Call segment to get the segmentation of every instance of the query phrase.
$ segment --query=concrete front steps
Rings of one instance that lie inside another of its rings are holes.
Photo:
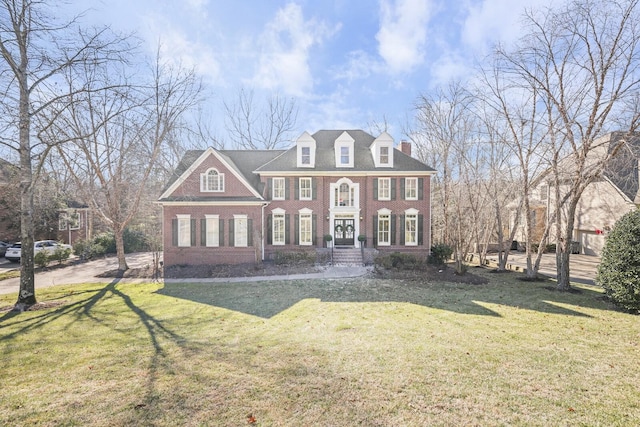
[[[357,248],[342,248],[338,247],[333,249],[333,266],[344,266],[346,267],[351,266],[363,266],[363,260],[361,250]]]

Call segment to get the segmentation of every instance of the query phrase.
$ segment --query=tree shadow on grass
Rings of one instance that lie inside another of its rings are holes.
[[[121,299],[129,310],[137,316],[147,332],[153,349],[150,362],[146,387],[146,395],[134,406],[134,410],[149,407],[157,398],[158,393],[156,385],[158,380],[160,367],[165,365],[164,360],[167,356],[165,348],[170,342],[184,348],[186,339],[168,328],[163,323],[136,304],[130,296],[118,288],[119,277],[103,287],[79,292],[68,292],[76,297],[80,295],[81,299],[71,303],[61,305],[54,309],[36,311],[36,315],[26,316],[20,312],[7,312],[0,319],[0,342],[10,340],[63,318],[68,324],[65,329],[69,328],[76,322],[87,318],[97,323],[104,323],[105,321],[100,314],[95,314],[96,306],[102,301],[110,297],[117,297]],[[3,329],[13,328],[11,333],[3,333]],[[167,344],[163,344],[166,340]]]
[[[424,281],[409,281],[357,278],[358,279],[310,280],[219,283],[166,283],[157,293],[226,309],[268,319],[286,310],[305,299],[318,299],[324,302],[351,303],[378,303],[391,302],[406,303],[463,314],[501,317],[499,313],[487,307],[482,303],[505,305],[547,313],[583,317],[590,315],[562,306],[570,305],[602,309],[608,308],[597,298],[601,295],[592,290],[583,290],[580,295],[566,294],[545,289],[545,284],[508,285],[502,284],[472,285],[445,282],[431,283]]]

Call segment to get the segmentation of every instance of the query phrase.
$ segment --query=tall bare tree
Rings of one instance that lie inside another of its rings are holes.
[[[225,123],[227,130],[235,148],[248,149],[280,149],[290,140],[291,134],[296,128],[298,110],[295,100],[283,98],[279,93],[272,95],[262,104],[254,99],[254,92],[241,89],[235,102],[225,102],[224,106],[226,114]]]
[[[639,48],[640,36],[638,0],[617,0],[602,2],[587,0],[574,0],[554,9],[548,8],[538,12],[530,11],[525,16],[527,32],[514,49],[498,49],[497,53],[510,73],[527,80],[539,95],[549,113],[548,134],[558,150],[566,146],[567,154],[562,162],[556,162],[554,171],[556,199],[564,214],[556,208],[558,289],[569,290],[569,262],[574,234],[575,213],[580,199],[586,187],[600,176],[608,161],[616,155],[616,150],[607,150],[602,154],[599,136],[616,129],[629,134],[635,132],[639,125],[638,92],[640,88]],[[564,170],[558,170],[560,164]]]
[[[51,134],[71,141],[68,145],[58,150],[58,154],[72,174],[85,199],[114,233],[118,260],[118,270],[123,271],[127,269],[123,238],[125,229],[137,213],[142,199],[148,188],[147,184],[162,150],[172,141],[172,135],[181,125],[185,112],[198,103],[201,89],[200,81],[192,71],[180,69],[163,62],[158,55],[148,74],[148,81],[143,81],[145,74],[137,70],[137,77],[133,81],[130,76],[116,74],[117,68],[113,67],[103,73],[88,72],[82,76],[85,86],[98,89],[85,92],[81,98],[76,99],[62,114]],[[77,79],[78,75],[71,75],[67,77],[70,84]]]
[[[37,136],[54,122],[58,116],[49,112],[53,104],[61,105],[71,95],[58,85],[61,74],[80,65],[100,66],[106,61],[118,59],[119,55],[128,48],[106,28],[87,31],[78,25],[76,20],[61,22],[55,18],[54,2],[43,0],[0,0],[0,90],[2,94],[0,102],[0,144],[18,154],[20,171],[22,264],[19,293],[16,308],[21,309],[36,302],[34,282],[34,228],[33,205],[34,186],[46,157],[53,144],[59,144],[65,141],[40,141]],[[83,87],[73,88],[74,92],[85,91]]]

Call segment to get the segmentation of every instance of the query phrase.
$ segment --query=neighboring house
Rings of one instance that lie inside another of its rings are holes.
[[[57,240],[67,244],[72,245],[80,240],[84,240],[91,238],[92,222],[91,213],[88,206],[72,201],[66,202],[67,208],[58,210],[58,227]]]
[[[15,213],[19,211],[19,206],[16,206],[20,199],[16,176],[17,170],[16,166],[3,159],[0,159],[0,240],[10,242],[15,240],[19,235],[19,223],[20,219],[15,217]]]
[[[638,174],[638,163],[640,159],[640,138],[636,137],[623,145],[618,146],[625,134],[615,131],[602,137],[593,144],[596,148],[591,152],[587,161],[587,170],[603,170],[598,178],[587,187],[581,197],[576,211],[573,234],[575,251],[583,254],[600,256],[607,236],[617,220],[630,211],[635,210],[640,202]],[[531,209],[534,231],[533,242],[538,242],[549,216],[553,215],[552,208],[555,198],[555,187],[548,172],[537,179],[538,184],[532,191]],[[523,221],[519,221],[521,225],[515,240],[524,241]],[[572,169],[566,159],[567,167],[560,166],[568,176]],[[616,154],[602,166],[605,159],[609,158],[614,149]],[[553,227],[550,241],[553,242]],[[561,184],[560,193],[564,191]]]
[[[332,235],[332,246],[360,248],[359,235],[366,239],[366,244],[381,251],[401,251],[428,254],[430,246],[430,178],[436,171],[410,156],[410,143],[401,142],[402,150],[394,148],[394,139],[385,132],[376,138],[361,130],[322,130],[312,135],[304,132],[289,150],[207,150],[187,152],[175,171],[159,201],[163,209],[165,265],[225,264],[255,262],[273,258],[277,252],[315,251],[325,246],[324,235]]]

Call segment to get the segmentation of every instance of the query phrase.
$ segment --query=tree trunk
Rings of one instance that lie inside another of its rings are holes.
[[[124,235],[124,230],[119,228],[114,228],[114,233],[116,246],[116,250],[118,261],[118,271],[126,271],[128,268],[125,255],[123,233]]]
[[[573,229],[575,214],[579,197],[572,195],[569,202],[565,227],[559,251],[557,251],[556,261],[557,281],[557,289],[561,291],[568,291],[571,289],[570,282],[570,258],[572,247],[573,233]]]
[[[34,241],[33,204],[33,176],[31,160],[30,129],[29,94],[27,88],[26,74],[24,74],[24,81],[20,81],[19,126],[20,152],[20,177],[21,211],[20,219],[21,227],[21,267],[20,286],[16,308],[21,311],[25,308],[36,303],[35,290],[34,261]]]

